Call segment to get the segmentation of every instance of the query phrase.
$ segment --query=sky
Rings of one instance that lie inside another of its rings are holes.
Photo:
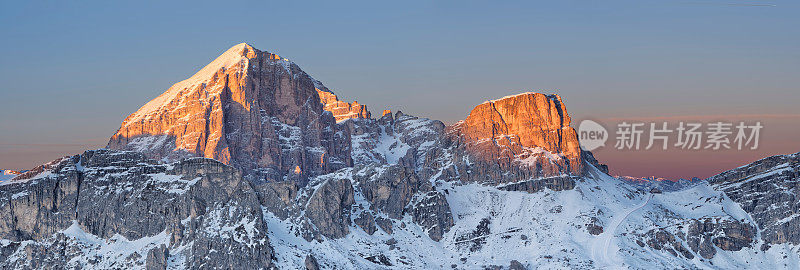
[[[772,155],[800,152],[800,30],[800,2],[787,0],[717,1],[680,1],[658,0],[616,1],[567,0],[563,1],[372,1],[302,2],[292,1],[196,2],[0,1],[0,99],[0,169],[27,169],[59,157],[103,147],[125,117],[174,84],[189,77],[231,46],[243,42],[290,59],[346,100],[367,104],[374,114],[386,109],[453,123],[464,118],[477,103],[520,92],[532,91],[561,94],[575,127],[583,118],[598,121],[612,132],[622,120],[637,121],[761,121],[763,126],[758,150],[679,150],[619,151],[611,144],[594,151],[597,158],[610,166],[612,174],[675,178],[704,177]]]

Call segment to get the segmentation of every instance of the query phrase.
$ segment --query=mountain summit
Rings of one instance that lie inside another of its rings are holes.
[[[339,101],[333,93],[290,61],[275,54],[258,50],[247,44],[242,43],[232,47],[188,79],[177,83],[125,119],[119,129],[109,140],[108,149],[141,151],[152,158],[173,162],[191,156],[212,158],[241,169],[252,178],[280,179],[287,175],[317,175],[352,165],[349,151],[350,137],[336,125],[336,121],[352,117],[370,117],[365,107]],[[345,115],[335,115],[324,110],[319,95],[324,95],[332,108],[347,107],[345,111],[335,110]],[[349,114],[352,106],[357,113]]]
[[[348,119],[372,119],[365,105],[342,101],[330,90],[287,59],[242,43],[229,49],[190,78],[176,84],[129,116],[109,141],[108,149],[141,151],[150,157],[171,163],[189,157],[211,158],[243,170],[247,178],[272,180],[305,179],[355,165],[354,159],[362,158],[358,139],[351,136],[362,134],[364,128],[359,124],[341,123]],[[579,175],[583,173],[583,155],[579,148],[575,130],[569,126],[570,118],[559,96],[529,92],[482,103],[474,108],[467,119],[449,127],[447,131],[465,155],[470,155],[473,161],[479,162],[474,168],[475,173],[464,171],[459,174],[483,183],[487,176],[509,182],[544,176]],[[471,166],[454,166],[460,171]],[[389,157],[406,153],[397,152]],[[516,172],[507,175],[508,169]],[[443,135],[435,132],[431,136]]]
[[[547,95],[539,93],[527,92],[482,103],[474,108],[466,119],[453,125],[452,130],[462,136],[468,151],[477,158],[497,162],[505,169],[517,166],[532,168],[536,176],[554,176],[564,174],[579,175],[583,173],[583,161],[576,130],[569,126],[571,120],[559,95]]]

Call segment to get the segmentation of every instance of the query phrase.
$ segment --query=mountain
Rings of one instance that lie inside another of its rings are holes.
[[[260,51],[243,43],[232,47],[191,77],[172,86],[164,93],[146,104],[125,119],[119,129],[110,139],[108,149],[139,151],[151,158],[172,162],[188,157],[203,157],[215,159],[244,171],[248,179],[280,180],[284,177],[306,179],[310,177],[332,172],[353,165],[349,153],[350,143],[349,134],[336,125],[336,118],[332,113],[325,111],[318,95],[328,89],[309,76],[294,63],[272,53]]]
[[[0,192],[4,195],[0,200],[3,210],[0,226],[0,255],[3,269],[84,268],[125,268],[146,266],[150,269],[162,269],[169,264],[200,267],[210,262],[219,267],[259,268],[271,266],[272,253],[257,198],[249,184],[236,169],[210,159],[187,159],[173,164],[161,164],[137,152],[121,152],[109,150],[98,150],[56,160],[33,169],[11,181],[0,183]],[[194,256],[179,256],[189,252]]]
[[[619,180],[635,186],[640,189],[654,192],[667,191],[674,191],[686,189],[704,180],[696,177],[689,179],[682,179],[674,180],[656,177],[641,177],[617,176]]]
[[[724,191],[727,196],[743,208],[751,217],[757,227],[761,229],[761,236],[763,243],[760,247],[761,251],[770,249],[770,246],[795,246],[800,244],[800,209],[798,179],[800,179],[800,152],[792,155],[785,155],[769,157],[741,167],[711,177],[706,180],[720,190]]]
[[[584,169],[582,155],[575,130],[569,126],[571,120],[559,96],[528,92],[482,103],[474,108],[466,119],[450,127],[450,132],[459,136],[465,149],[472,157],[498,165],[502,171],[519,168],[526,169],[531,172],[521,178],[549,176],[557,176],[566,174],[581,175]],[[504,176],[496,175],[492,177],[503,180]]]
[[[656,179],[633,181],[612,177],[590,152],[581,151],[564,102],[557,95],[528,92],[478,104],[464,120],[449,126],[439,121],[388,111],[375,120],[363,104],[342,102],[331,91],[287,59],[239,43],[188,80],[180,82],[127,118],[105,148],[47,162],[0,185],[0,269],[84,268],[189,269],[223,268],[230,269],[587,269],[614,268],[643,269],[730,269],[734,268],[795,269],[800,263],[796,196],[800,154],[770,157],[710,178],[656,191],[635,183],[657,183]]]

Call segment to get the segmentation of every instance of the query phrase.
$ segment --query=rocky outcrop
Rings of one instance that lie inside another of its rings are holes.
[[[162,245],[156,248],[151,249],[147,254],[146,261],[145,265],[147,270],[165,270],[168,266],[169,252],[165,245]]]
[[[393,234],[393,224],[391,220],[387,218],[379,217],[375,220],[375,221],[378,226],[379,227],[385,232],[389,234]]]
[[[108,148],[113,149],[140,151],[153,158],[169,161],[175,161],[187,157],[202,157],[211,158],[243,170],[248,179],[281,180],[285,177],[301,179],[330,172],[352,165],[349,153],[349,134],[337,126],[335,116],[324,110],[317,90],[320,83],[310,77],[295,64],[272,53],[260,51],[247,44],[242,43],[231,48],[190,78],[174,85],[125,119],[118,131],[109,139]]]
[[[378,170],[371,171],[372,173],[359,174],[355,175],[355,179],[359,182],[360,189],[366,200],[369,201],[374,210],[383,212],[392,218],[401,219],[405,208],[409,203],[417,192],[422,190],[426,191],[431,190],[430,184],[427,182],[420,181],[414,173],[401,166],[394,166],[387,166]]]
[[[674,256],[681,256],[687,259],[694,259],[694,253],[706,259],[711,259],[717,254],[717,248],[726,251],[738,251],[748,247],[752,247],[755,242],[755,232],[752,226],[741,221],[717,218],[702,218],[686,220],[672,227],[652,229],[643,235],[644,239],[638,242],[641,247],[645,244],[653,249],[667,252]]]
[[[306,270],[317,270],[319,269],[319,265],[315,257],[311,255],[307,255],[305,261],[305,266]]]
[[[688,188],[697,185],[703,180],[695,177],[691,179],[681,179],[675,180],[653,177],[640,177],[621,176],[616,177],[621,181],[632,185],[641,190],[651,191],[658,190],[659,192],[670,191],[676,191]]]
[[[538,192],[545,189],[545,188],[556,191],[569,190],[574,188],[576,179],[580,177],[556,176],[557,177],[548,177],[505,184],[497,186],[498,189],[510,191],[522,191],[530,193]]]
[[[291,181],[283,181],[279,182],[261,182],[253,183],[253,187],[257,192],[261,205],[280,219],[285,219],[289,217],[296,203],[297,197],[302,187],[297,182]]]
[[[731,199],[736,202],[753,218],[761,232],[761,236],[767,244],[781,244],[785,243],[800,244],[800,207],[798,179],[800,179],[800,153],[789,155],[784,155],[769,157],[755,162],[711,177],[706,180],[716,188],[722,191]]]
[[[20,245],[0,262],[0,268],[49,268],[53,267],[126,268],[146,266],[151,269],[163,269],[166,261],[179,262],[186,268],[202,268],[212,262],[216,266],[228,268],[271,268],[273,252],[267,236],[267,229],[255,192],[237,170],[214,160],[201,158],[190,159],[167,165],[158,164],[139,153],[97,150],[57,160],[41,167],[39,173],[32,173],[0,186],[0,238]],[[98,254],[93,259],[86,261],[90,254]],[[125,244],[134,241],[138,244]]]
[[[374,217],[368,212],[362,212],[355,220],[354,218],[354,223],[357,225],[368,234],[370,235],[374,234],[377,230],[377,229]]]
[[[318,232],[323,235],[330,238],[341,238],[345,236],[349,233],[351,207],[354,203],[354,193],[352,185],[348,179],[330,178],[321,183],[315,190],[304,207],[305,215],[314,226],[315,229],[310,230],[310,232]]]
[[[599,235],[603,233],[604,229],[604,228],[600,222],[596,217],[590,217],[589,222],[585,224],[585,229],[586,227],[587,232],[593,235]]]
[[[316,89],[325,110],[330,111],[338,122],[348,119],[355,118],[371,118],[371,114],[367,109],[367,105],[361,105],[356,101],[349,103],[339,100],[337,96],[331,92],[318,89]]]
[[[512,260],[509,265],[508,269],[511,270],[525,270],[527,269],[523,264],[516,260]]]
[[[691,249],[706,259],[710,259],[715,255],[716,251],[711,244],[723,250],[730,251],[738,251],[745,247],[751,247],[753,243],[754,230],[750,225],[735,221],[726,220],[721,221],[710,219],[703,219],[701,220],[692,220],[689,224],[687,232],[687,241]]]
[[[411,214],[414,222],[422,227],[427,233],[430,238],[436,241],[441,240],[443,235],[454,225],[453,217],[448,202],[443,194],[435,191],[431,191],[417,197],[408,210]]]
[[[567,175],[582,175],[584,171],[583,154],[579,147],[577,134],[573,128],[569,126],[571,120],[559,95],[547,95],[529,92],[482,103],[474,108],[466,119],[448,127],[448,137],[455,146],[463,150],[472,162],[472,166],[461,166],[461,171],[457,173],[466,181],[504,183],[543,177]]]
[[[646,240],[646,245],[653,249],[666,252],[676,257],[681,256],[690,260],[696,256],[684,246],[680,238],[676,237],[667,230],[659,228],[648,232],[647,235],[650,238]],[[702,247],[692,246],[692,241],[688,244],[692,247],[693,251],[708,259],[712,257],[716,251],[714,247],[704,242]],[[644,242],[638,241],[640,246],[644,247]]]
[[[379,167],[366,167],[353,176],[357,184],[358,190],[369,204],[370,210],[384,214],[390,218],[401,220],[405,214],[410,214],[413,221],[427,232],[431,239],[437,241],[441,240],[443,234],[453,226],[453,219],[450,207],[444,195],[434,190],[429,181],[421,181],[413,171],[400,165],[386,165]],[[389,234],[393,232],[391,220],[379,216],[376,221],[372,215],[358,217],[356,221],[369,234],[374,233],[376,224]]]
[[[486,244],[486,237],[492,233],[490,229],[491,220],[488,218],[482,218],[473,231],[463,235],[460,235],[457,239],[456,244],[462,247],[466,247],[469,250],[473,252],[482,249],[484,244]]]

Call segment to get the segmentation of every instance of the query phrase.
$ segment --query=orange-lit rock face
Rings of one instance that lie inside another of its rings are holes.
[[[582,174],[583,166],[576,130],[569,126],[570,118],[559,96],[536,93],[525,93],[496,100],[484,102],[473,109],[467,119],[452,126],[450,131],[461,136],[469,153],[473,156],[488,161],[496,160],[503,166],[516,166],[533,168],[537,176],[552,176],[564,174]]]
[[[112,149],[137,150],[159,159],[172,160],[193,156],[212,158],[237,167],[261,178],[276,179],[300,166],[306,174],[313,175],[350,165],[349,150],[349,133],[341,131],[336,139],[337,128],[333,116],[324,113],[315,85],[319,84],[294,64],[286,59],[267,52],[263,52],[243,43],[231,48],[190,78],[178,83],[125,119],[120,128],[109,141],[108,147]]]
[[[371,114],[367,109],[367,105],[362,105],[355,101],[353,103],[349,103],[339,100],[336,95],[330,92],[318,89],[316,89],[324,108],[324,110],[332,112],[337,122],[352,118],[370,118]]]

